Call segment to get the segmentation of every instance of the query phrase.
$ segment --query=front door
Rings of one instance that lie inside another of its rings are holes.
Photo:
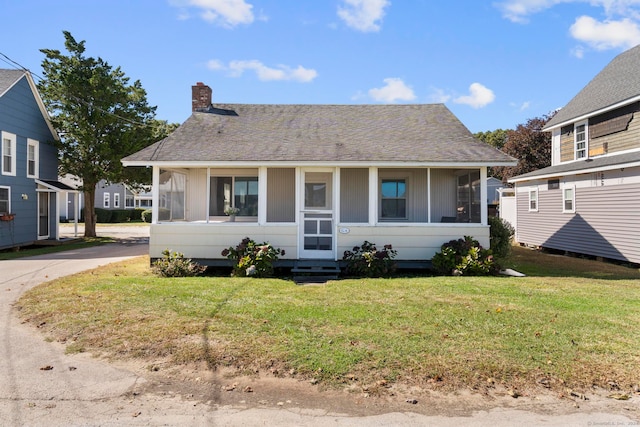
[[[333,199],[333,172],[315,171],[303,171],[302,175],[301,198],[303,204],[300,217],[300,258],[334,259],[334,237]]]
[[[48,192],[38,192],[38,239],[47,239],[49,236],[49,197],[50,197]]]

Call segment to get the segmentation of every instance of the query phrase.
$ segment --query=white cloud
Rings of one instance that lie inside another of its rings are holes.
[[[503,17],[517,23],[524,23],[528,21],[527,16],[531,15],[552,7],[558,4],[574,1],[576,0],[508,0],[493,4],[502,11]]]
[[[470,95],[461,96],[453,100],[455,103],[468,105],[476,109],[484,107],[494,101],[495,95],[492,90],[479,83],[472,83],[469,88]]]
[[[295,69],[285,65],[279,65],[275,68],[269,67],[265,65],[259,60],[235,60],[231,61],[226,66],[218,60],[210,60],[207,64],[208,68],[215,71],[228,71],[229,75],[233,77],[239,77],[247,70],[251,70],[255,72],[259,80],[264,81],[285,81],[310,82],[316,78],[318,74],[316,70],[305,68],[299,65]]]
[[[503,17],[512,21],[522,23],[527,22],[529,16],[563,3],[588,3],[590,6],[603,8],[605,14],[608,18],[619,17],[625,17],[636,20],[640,19],[640,12],[637,7],[640,7],[640,0],[504,0],[493,4],[502,12]]]
[[[530,101],[525,101],[524,103],[518,104],[514,102],[511,102],[509,105],[514,108],[521,112],[529,109],[530,105],[531,105]]]
[[[622,48],[627,49],[640,44],[640,28],[638,23],[626,18],[618,21],[606,21],[600,22],[589,16],[580,16],[570,28],[571,35],[576,39],[585,43],[598,50],[604,50],[616,48]]]
[[[399,101],[410,101],[416,98],[412,88],[408,86],[399,78],[387,78],[383,80],[385,84],[383,87],[370,89],[368,93],[370,97],[379,102],[392,103]]]
[[[445,103],[447,102],[453,97],[444,90],[439,88],[434,88],[436,89],[433,89],[431,94],[429,97],[430,101],[434,103]]]
[[[171,0],[170,3],[175,6],[185,8],[194,7],[200,10],[200,17],[206,21],[220,25],[225,27],[232,28],[240,24],[251,24],[254,20],[254,15],[252,11],[253,6],[245,2],[245,0]],[[180,14],[179,19],[187,19],[189,15],[184,10]]]
[[[379,21],[381,21],[384,15],[384,9],[391,4],[388,0],[343,0],[344,7],[339,6],[337,12],[338,16],[350,27],[363,32],[376,32],[380,30],[380,26]]]

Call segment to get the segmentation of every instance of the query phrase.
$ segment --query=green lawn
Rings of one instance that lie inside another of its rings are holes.
[[[23,318],[40,325],[49,337],[66,343],[69,352],[88,351],[115,357],[164,358],[177,364],[205,360],[209,365],[293,372],[300,378],[315,378],[330,386],[355,381],[370,385],[380,381],[438,385],[450,388],[483,385],[490,378],[509,387],[535,386],[542,378],[553,387],[586,387],[614,381],[624,387],[640,383],[640,327],[640,271],[595,261],[548,255],[516,247],[508,265],[529,277],[410,277],[332,281],[324,285],[298,286],[288,280],[215,277],[172,279],[154,277],[149,271],[149,260],[144,257],[55,281],[28,292],[18,303]]]

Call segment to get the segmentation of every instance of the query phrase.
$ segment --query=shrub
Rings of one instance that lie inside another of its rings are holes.
[[[112,212],[111,210],[95,207],[97,208],[94,208],[96,216],[96,222],[99,223],[107,223],[111,222]]]
[[[432,263],[434,270],[440,274],[447,275],[465,275],[469,276],[490,275],[497,274],[499,270],[499,266],[495,263],[491,250],[483,249],[479,243],[470,236],[466,236],[462,239],[452,240],[442,245],[440,252],[436,253],[432,259]]]
[[[223,250],[221,254],[229,259],[234,261],[232,275],[235,276],[269,277],[273,275],[273,263],[277,260],[279,255],[285,255],[285,251],[274,247],[268,243],[257,243],[248,237],[245,237],[235,248],[231,247]]]
[[[512,239],[515,233],[515,230],[509,222],[499,217],[489,217],[490,233],[490,245],[493,255],[501,259],[508,257],[511,251],[512,243]]]
[[[382,250],[378,250],[375,243],[365,241],[360,247],[356,246],[350,251],[344,251],[343,260],[347,261],[346,269],[346,273],[351,276],[368,277],[381,277],[386,276],[394,272],[396,268],[396,264],[393,259],[397,254],[390,244],[384,246]]]
[[[144,210],[141,214],[141,219],[146,223],[150,223],[152,220],[152,210],[150,209],[146,209],[148,210]]]
[[[122,209],[115,209],[111,211],[111,215],[110,222],[114,223],[118,223],[129,222],[130,220],[130,210]]]
[[[135,222],[142,221],[142,213],[146,211],[145,209],[140,208],[136,208],[132,210],[130,210],[130,220]],[[151,220],[151,210],[149,210],[149,223]]]
[[[176,252],[172,252],[168,249],[163,250],[163,258],[157,260],[153,263],[152,270],[154,273],[162,277],[191,277],[201,275],[206,269],[206,267],[198,264],[190,259],[186,259],[182,253]]]

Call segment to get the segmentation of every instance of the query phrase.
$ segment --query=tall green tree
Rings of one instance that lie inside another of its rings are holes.
[[[495,176],[500,176],[504,183],[511,177],[534,171],[551,165],[551,136],[549,132],[540,131],[553,116],[553,114],[529,119],[526,124],[519,124],[516,129],[507,131],[507,140],[501,150],[518,159],[518,165],[514,167],[497,167],[493,168]]]
[[[58,147],[60,155],[59,170],[60,175],[71,174],[81,178],[84,197],[85,237],[96,237],[95,193],[96,185],[102,178],[109,182],[121,182],[132,184],[141,177],[137,171],[123,169],[120,159],[141,149],[153,142],[158,126],[154,126],[155,108],[148,105],[146,92],[138,80],[131,84],[120,67],[112,67],[102,58],[85,57],[85,41],[77,42],[68,31],[64,31],[66,54],[54,49],[41,49],[45,57],[42,63],[44,78],[37,86],[51,117],[51,121],[61,137]]]
[[[493,131],[478,132],[474,134],[476,138],[500,150],[502,150],[507,140],[507,134],[510,130],[498,129]],[[488,170],[488,176],[492,176],[501,180],[502,180],[502,176],[500,171],[496,171],[496,168],[490,167]]]

